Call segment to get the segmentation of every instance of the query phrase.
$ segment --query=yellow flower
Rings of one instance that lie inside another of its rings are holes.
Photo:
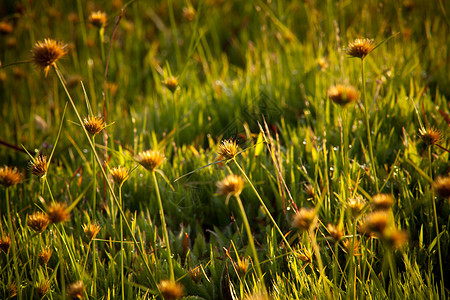
[[[107,20],[107,14],[104,12],[100,11],[96,11],[91,13],[88,19],[89,22],[96,27],[101,28],[105,27]]]
[[[138,163],[142,165],[145,168],[150,171],[154,171],[159,165],[161,165],[165,158],[164,154],[156,150],[149,150],[142,152],[140,152],[137,158]]]
[[[244,181],[241,176],[232,174],[226,177],[222,180],[216,183],[217,189],[217,193],[221,195],[228,196],[239,196],[241,193],[243,189],[244,185]]]
[[[92,135],[96,135],[97,134],[106,127],[105,123],[104,123],[103,119],[95,116],[89,116],[83,120],[83,125],[88,132]]]
[[[118,185],[120,185],[125,181],[127,180],[129,175],[129,171],[127,168],[120,166],[119,166],[111,169],[110,172],[113,179]]]
[[[68,47],[61,42],[50,39],[44,39],[44,41],[38,41],[34,46],[32,50],[32,54],[34,63],[40,68],[44,70],[46,77],[51,66],[55,64],[61,57],[69,52],[65,49]]]
[[[32,174],[42,177],[42,176],[46,175],[47,169],[48,168],[47,161],[47,157],[43,155],[39,155],[34,161],[30,161],[30,167]]]
[[[219,150],[218,154],[222,157],[226,159],[233,159],[237,154],[238,147],[235,141],[230,139],[231,140],[223,140],[221,144],[219,146]]]
[[[60,223],[65,221],[69,218],[69,214],[66,210],[66,206],[64,203],[60,203],[54,202],[55,203],[51,203],[47,209],[47,215],[50,222],[56,224],[56,223]]]
[[[2,166],[4,167],[0,167],[0,185],[2,185],[6,188],[17,184],[22,180],[22,176],[17,169],[18,168],[13,168],[6,166]]]
[[[158,285],[158,287],[165,300],[175,300],[180,298],[183,297],[184,291],[183,292],[183,287],[181,284],[167,280],[162,280]]]
[[[363,39],[357,39],[350,43],[346,49],[346,53],[351,56],[356,57],[363,59],[372,51],[375,46],[374,44],[374,40],[365,38]]]
[[[41,233],[46,229],[50,222],[49,218],[48,218],[47,214],[40,212],[36,212],[27,217],[27,225],[35,231],[39,233]]]
[[[314,209],[306,208],[303,207],[298,211],[294,217],[292,222],[292,226],[300,230],[310,230],[315,228],[317,224],[317,217],[316,213]]]
[[[349,85],[342,85],[338,84],[340,85],[333,86],[328,89],[328,95],[331,100],[335,103],[339,105],[344,106],[351,103],[355,101],[359,98],[359,94],[358,92],[353,86]]]

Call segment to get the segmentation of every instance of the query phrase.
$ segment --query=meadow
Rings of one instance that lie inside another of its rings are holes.
[[[363,1],[211,0],[113,1],[16,0],[0,2],[0,299],[448,299],[450,295],[450,167],[449,163],[450,89],[450,7],[445,0]]]

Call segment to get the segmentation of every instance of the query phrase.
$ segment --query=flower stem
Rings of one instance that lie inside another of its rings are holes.
[[[120,231],[121,251],[120,255],[121,273],[121,290],[122,300],[126,299],[125,298],[124,278],[124,245],[123,226],[123,218],[121,214],[120,216]],[[122,190],[122,183],[119,187],[119,202],[122,209],[123,209]]]

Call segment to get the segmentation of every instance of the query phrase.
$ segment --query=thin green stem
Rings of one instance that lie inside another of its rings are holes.
[[[385,252],[388,258],[388,261],[392,278],[390,281],[393,287],[396,299],[400,299],[400,297],[397,285],[397,276],[395,266],[396,266],[394,261],[392,249],[385,248]]]
[[[260,263],[256,249],[254,243],[253,237],[248,220],[246,214],[245,210],[239,195],[236,195],[235,197],[239,206],[240,211],[243,219],[244,225],[248,238],[250,247],[253,253],[254,265],[258,277],[262,285],[265,292],[267,292],[264,282],[263,275],[260,267]]]
[[[166,224],[165,219],[163,207],[161,198],[158,183],[156,177],[155,170],[151,171],[153,180],[155,186],[156,194],[158,202],[160,216],[161,220],[161,224],[163,231],[163,236],[166,247],[167,253],[169,257],[168,259],[170,276],[170,280],[173,282],[175,281],[174,270],[172,259],[172,257],[169,240]]]
[[[125,255],[124,249],[124,245],[123,222],[123,218],[121,214],[120,217],[120,232],[121,250],[120,254],[121,274],[121,292],[122,300],[126,299],[125,298],[124,279],[124,253]],[[123,209],[122,191],[122,183],[119,187],[119,202],[122,209]]]
[[[327,299],[329,299],[330,300],[334,298],[331,296],[326,277],[325,273],[325,269],[321,257],[318,244],[314,233],[314,230],[308,230],[309,238],[313,248],[319,267],[320,274],[320,278],[321,278],[322,278],[326,295],[327,295]],[[321,280],[319,278],[319,283],[320,281]]]

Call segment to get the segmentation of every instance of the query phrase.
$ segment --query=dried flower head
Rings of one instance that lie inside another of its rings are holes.
[[[373,201],[374,209],[377,210],[386,210],[390,209],[393,206],[394,202],[394,198],[389,194],[378,194],[373,196]]]
[[[2,35],[6,35],[12,32],[14,28],[12,24],[8,22],[4,21],[0,21],[0,34]]]
[[[314,198],[315,193],[315,189],[314,189],[313,185],[309,184],[306,184],[304,187],[304,189],[309,199],[310,198]]]
[[[40,68],[44,70],[46,77],[51,66],[55,64],[61,57],[68,53],[67,48],[62,42],[56,41],[52,39],[44,39],[44,41],[38,41],[34,46],[32,50],[32,54],[34,63]]]
[[[162,280],[158,285],[158,287],[165,300],[175,300],[180,298],[183,297],[184,291],[183,292],[183,287],[181,284],[167,280]]]
[[[295,252],[296,256],[302,261],[307,263],[311,263],[312,261],[312,254],[311,250],[304,248],[301,251]]]
[[[352,249],[352,245],[353,247],[353,255],[355,256],[359,256],[360,254],[360,244],[359,240],[355,238],[353,244],[353,239],[351,238],[344,240],[343,243],[344,248],[348,254]]]
[[[345,106],[355,101],[359,98],[359,94],[358,92],[353,86],[349,85],[344,85],[338,84],[338,85],[330,87],[328,90],[328,95],[331,100],[335,103],[342,106]]]
[[[336,242],[338,242],[344,235],[344,231],[341,225],[328,224],[327,227],[328,230],[330,235],[334,240]]]
[[[74,299],[82,299],[84,295],[85,291],[85,287],[83,282],[80,280],[69,285],[67,289],[67,294],[69,298]]]
[[[349,55],[353,57],[357,57],[363,59],[372,51],[375,46],[374,41],[373,39],[369,39],[366,38],[362,39],[357,39],[350,43],[346,49],[346,53]]]
[[[441,143],[443,139],[443,135],[441,131],[435,128],[430,127],[428,128],[420,128],[419,131],[419,136],[427,146],[435,145]]]
[[[47,264],[51,257],[52,252],[50,248],[44,248],[46,249],[42,249],[40,253],[38,254],[39,260],[41,263],[42,264]]]
[[[389,214],[385,211],[374,211],[366,216],[365,220],[363,224],[363,228],[370,232],[377,234],[383,235],[386,228],[388,227],[390,220]]]
[[[103,120],[103,118],[100,118],[96,116],[87,116],[83,121],[83,125],[88,132],[92,135],[96,135],[97,134],[106,127],[106,125]]]
[[[202,272],[201,267],[197,267],[195,268],[190,270],[189,272],[189,276],[195,283],[199,282],[202,277],[203,273]]]
[[[353,198],[350,198],[347,204],[347,205],[350,209],[353,216],[356,217],[361,213],[361,211],[365,205],[365,201],[359,196],[357,196]]]
[[[118,185],[122,185],[128,178],[129,174],[129,170],[127,168],[120,166],[119,166],[111,169],[110,172],[113,179]]]
[[[107,18],[108,18],[106,13],[99,10],[100,11],[92,12],[90,15],[88,19],[89,23],[90,23],[96,27],[101,28],[105,27],[105,26],[107,22]]]
[[[195,18],[196,14],[196,10],[191,6],[186,6],[188,7],[183,7],[182,12],[183,18],[188,21],[193,21]]]
[[[171,92],[175,91],[178,86],[178,78],[174,76],[169,76],[164,80],[163,79],[162,84],[166,86]]]
[[[36,286],[36,291],[40,298],[41,296],[41,298],[46,294],[47,294],[50,289],[50,282],[47,280],[43,280],[39,282],[38,283]]]
[[[60,223],[65,221],[69,218],[69,214],[66,210],[66,206],[64,203],[52,202],[47,208],[47,216],[51,223],[55,224]]]
[[[218,154],[222,157],[226,159],[232,159],[236,156],[238,151],[238,147],[236,143],[236,141],[229,139],[231,140],[223,140],[221,144],[219,146],[219,150]]]
[[[437,194],[442,197],[445,198],[450,198],[450,178],[449,176],[445,177],[438,176],[435,180],[433,184],[433,187]]]
[[[22,180],[22,176],[18,170],[17,169],[16,167],[12,168],[8,166],[2,166],[4,167],[0,167],[0,185],[2,185],[6,188],[17,184]]]
[[[237,272],[240,276],[244,276],[247,272],[249,264],[249,260],[245,258],[242,258],[238,260],[236,264],[235,262],[235,267]]]
[[[46,175],[48,167],[47,158],[45,155],[41,155],[39,156],[29,163],[32,174],[41,177],[45,175]]]
[[[40,212],[36,212],[31,215],[28,215],[27,220],[27,224],[30,228],[39,233],[41,233],[46,229],[49,224],[50,221],[46,213]]]
[[[165,158],[164,154],[156,150],[149,150],[142,152],[140,152],[137,158],[138,163],[144,167],[146,169],[150,171],[154,171],[157,167],[161,165]]]
[[[101,226],[96,223],[90,223],[82,226],[83,230],[85,233],[89,241],[93,240],[101,230]]]
[[[0,250],[2,250],[6,253],[7,253],[11,245],[11,240],[9,236],[7,235],[0,237]]]
[[[292,226],[302,231],[305,230],[311,230],[315,228],[317,224],[317,215],[315,210],[310,208],[306,208],[304,207],[297,212],[292,221]]]
[[[241,193],[243,189],[244,185],[244,181],[242,177],[238,175],[231,174],[227,176],[222,180],[216,183],[217,189],[217,193],[221,195],[228,196],[239,196]]]

